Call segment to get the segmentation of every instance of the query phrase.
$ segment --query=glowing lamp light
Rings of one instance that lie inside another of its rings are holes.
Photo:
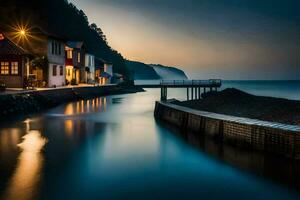
[[[22,36],[26,36],[26,30],[25,29],[21,29],[19,32],[20,35]]]
[[[0,33],[0,41],[5,39],[3,34]]]

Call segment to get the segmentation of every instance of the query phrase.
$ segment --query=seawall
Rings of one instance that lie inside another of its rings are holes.
[[[184,131],[192,131],[200,135],[212,137],[213,138],[236,146],[280,154],[293,159],[300,159],[300,126],[295,126],[268,122],[238,117],[224,115],[196,110],[173,104],[170,102],[156,102],[154,115],[156,119],[164,121],[177,127]]]
[[[86,87],[60,88],[48,90],[41,90],[31,91],[14,94],[0,94],[0,120],[4,121],[7,119],[15,119],[21,116],[38,112],[54,107],[60,104],[78,100],[83,99],[88,99],[97,97],[102,96],[118,94],[132,93],[144,91],[139,87],[132,86],[128,86],[106,85],[108,86],[92,87],[88,86]]]

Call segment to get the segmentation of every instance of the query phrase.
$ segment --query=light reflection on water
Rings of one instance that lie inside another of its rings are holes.
[[[41,177],[40,175],[43,164],[43,155],[40,153],[43,148],[47,142],[46,138],[42,137],[40,131],[34,130],[30,130],[30,122],[25,120],[26,126],[26,134],[22,138],[23,141],[17,145],[21,151],[17,161],[16,168],[8,183],[7,187],[4,192],[3,198],[7,200],[28,200],[36,198]],[[12,135],[14,139],[10,143],[15,145],[19,139],[20,135],[16,133]]]
[[[8,194],[20,194],[20,192],[6,192],[10,191],[24,191],[18,177],[26,179],[28,193],[24,193],[24,199],[119,199],[167,199],[171,198],[192,199],[226,199],[230,198],[257,199],[261,198],[276,199],[297,199],[295,192],[272,182],[262,172],[262,179],[241,171],[218,160],[227,160],[220,157],[212,156],[208,151],[217,147],[206,142],[205,148],[196,149],[184,141],[181,137],[177,137],[172,130],[155,121],[153,117],[154,102],[159,99],[160,91],[154,89],[144,93],[97,98],[92,100],[80,101],[57,107],[43,114],[30,119],[30,130],[26,124],[18,122],[0,129],[0,155],[6,158],[0,158],[0,194],[6,195],[12,198],[18,196],[9,196]],[[185,91],[171,90],[170,95],[184,98]],[[18,148],[19,143],[23,147],[33,143],[33,152]],[[239,156],[240,161],[246,158],[250,165],[255,163],[258,159],[252,161],[245,156]],[[227,156],[237,158],[236,152],[225,151]],[[21,160],[27,160],[23,157],[27,157],[28,162],[22,164]],[[238,166],[238,162],[231,162],[234,166]],[[267,167],[262,170],[271,169]]]

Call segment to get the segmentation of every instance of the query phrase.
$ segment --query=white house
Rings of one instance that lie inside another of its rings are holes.
[[[48,40],[48,50],[47,55],[49,64],[48,73],[48,87],[52,87],[63,86],[65,85],[66,78],[65,57],[65,45],[63,41],[49,37]]]
[[[86,83],[88,83],[93,84],[95,80],[95,56],[89,53],[86,53],[85,56],[85,67],[87,68],[86,73]]]

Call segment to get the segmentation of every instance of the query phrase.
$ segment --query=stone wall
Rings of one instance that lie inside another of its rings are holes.
[[[173,104],[170,102],[156,102],[155,111],[155,115],[156,119],[164,121],[176,126],[183,130],[189,130],[199,134],[204,134],[211,137],[236,146],[280,154],[295,159],[300,159],[300,127],[275,123],[261,121],[244,118],[235,117],[200,111],[195,110]]]
[[[143,91],[143,89],[138,87],[134,87],[126,86],[126,87],[114,85],[108,85],[110,86],[92,87],[79,87],[71,88],[53,89],[37,91],[32,91],[15,94],[0,94],[0,123],[6,120],[13,120],[25,115],[33,113],[42,111],[56,106],[63,103],[74,101],[82,99],[88,99],[97,97],[101,96],[119,94],[139,92]]]

